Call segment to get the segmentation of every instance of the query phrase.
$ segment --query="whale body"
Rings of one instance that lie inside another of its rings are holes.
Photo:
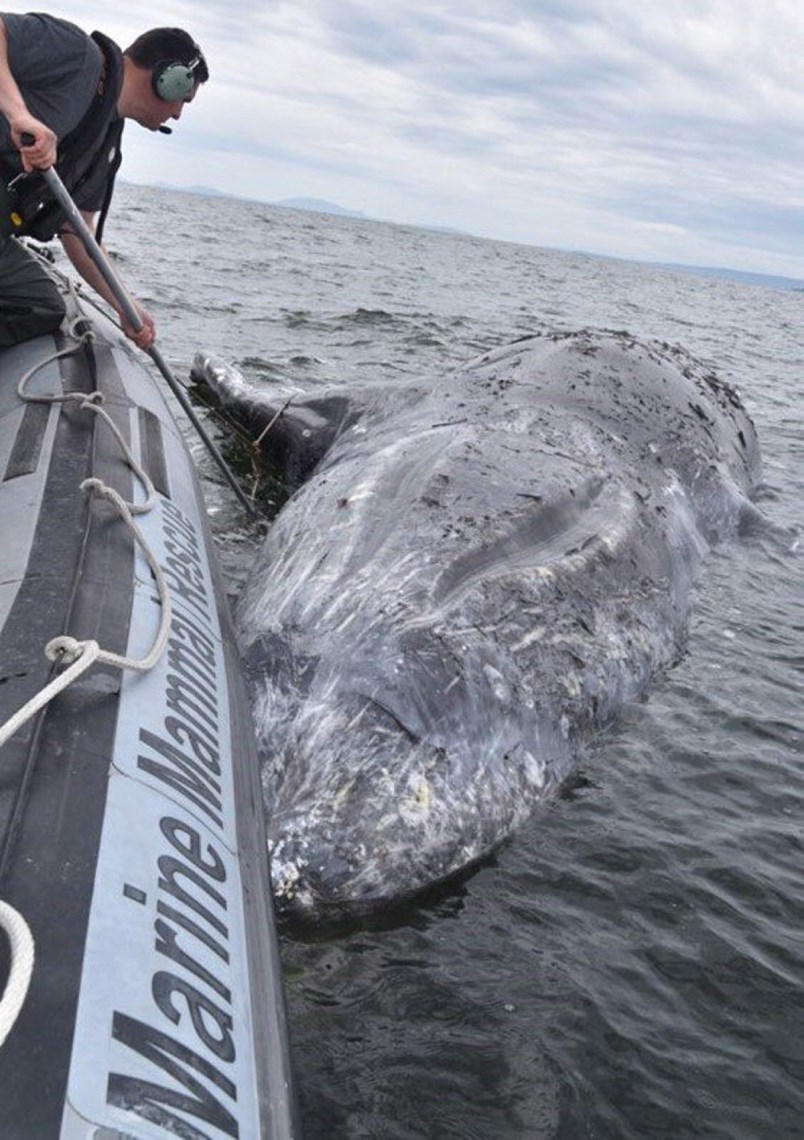
[[[376,906],[446,878],[494,849],[577,769],[585,745],[684,652],[694,570],[710,546],[734,536],[757,515],[749,497],[761,469],[756,432],[736,392],[680,348],[601,330],[534,336],[494,351],[431,383],[359,389],[325,388],[312,393],[253,386],[221,362],[198,357],[194,372],[255,435],[287,403],[264,443],[295,490],[271,527],[235,611],[259,741],[273,883],[278,904],[310,911]]]

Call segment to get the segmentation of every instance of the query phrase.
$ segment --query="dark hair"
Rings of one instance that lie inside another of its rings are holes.
[[[162,27],[151,30],[140,35],[123,53],[137,65],[146,68],[153,68],[156,64],[167,61],[188,65],[199,60],[193,71],[193,75],[198,83],[205,83],[209,77],[209,71],[201,49],[187,32],[177,28]]]

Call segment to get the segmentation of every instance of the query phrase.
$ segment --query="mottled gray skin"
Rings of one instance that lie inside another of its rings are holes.
[[[531,338],[500,349],[428,386],[298,394],[268,439],[299,487],[274,522],[237,609],[237,623],[249,672],[263,771],[273,878],[278,901],[310,909],[369,906],[409,894],[464,867],[493,849],[576,769],[584,744],[683,652],[694,568],[710,545],[734,535],[754,511],[746,497],[758,476],[759,456],[754,428],[734,391],[679,349],[639,342],[624,333],[584,332]],[[286,394],[248,387],[237,373],[202,359],[195,368],[257,433]]]

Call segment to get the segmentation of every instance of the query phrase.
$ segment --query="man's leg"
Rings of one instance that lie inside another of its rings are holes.
[[[55,330],[59,327],[65,314],[65,306],[57,287],[51,277],[32,255],[17,240],[10,238],[0,239],[0,347],[6,347]]]

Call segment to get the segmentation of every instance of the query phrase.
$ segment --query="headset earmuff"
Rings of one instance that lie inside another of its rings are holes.
[[[194,73],[200,62],[201,58],[197,57],[187,64],[176,61],[163,61],[156,64],[153,69],[152,76],[152,84],[155,94],[162,100],[169,103],[190,98],[195,88],[196,82]]]

